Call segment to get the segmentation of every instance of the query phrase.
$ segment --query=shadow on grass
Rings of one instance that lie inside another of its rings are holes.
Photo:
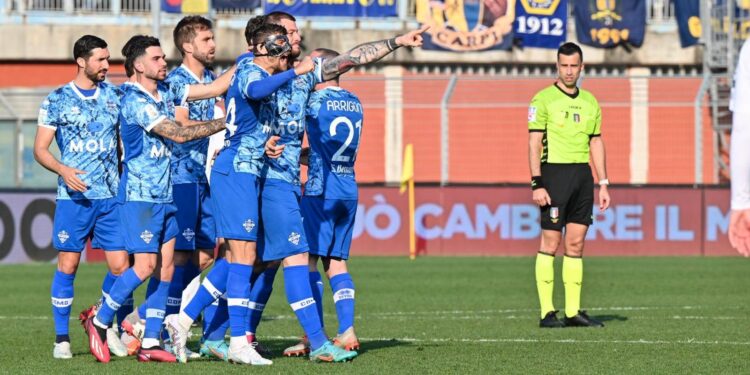
[[[628,320],[628,317],[620,315],[614,314],[605,314],[603,315],[592,315],[591,318],[603,322],[607,322],[616,321],[623,322]]]
[[[382,349],[399,346],[408,346],[414,344],[410,342],[393,339],[383,339],[379,340],[370,340],[361,342],[361,348],[356,351],[360,354],[370,351],[376,351]],[[268,359],[279,358],[283,358],[282,354],[284,349],[298,343],[300,341],[290,340],[268,339],[262,341],[262,345],[272,352]]]

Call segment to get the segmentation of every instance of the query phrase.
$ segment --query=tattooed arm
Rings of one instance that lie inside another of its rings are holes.
[[[422,35],[430,26],[424,26],[418,30],[414,30],[406,34],[389,39],[366,43],[357,46],[347,52],[332,59],[324,60],[322,68],[322,77],[324,81],[334,79],[352,68],[356,66],[364,65],[378,61],[396,49],[403,46],[414,47],[418,47],[422,45]]]
[[[225,129],[225,118],[221,118],[199,123],[187,127],[180,122],[164,118],[160,123],[153,127],[152,132],[160,135],[177,143],[184,143],[192,140],[206,137]]]

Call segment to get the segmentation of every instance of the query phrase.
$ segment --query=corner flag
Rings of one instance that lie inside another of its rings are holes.
[[[416,257],[416,245],[415,222],[415,205],[414,182],[414,169],[413,148],[413,144],[407,144],[404,151],[402,173],[400,191],[402,195],[408,187],[408,200],[409,222],[409,241],[410,259],[414,260]]]

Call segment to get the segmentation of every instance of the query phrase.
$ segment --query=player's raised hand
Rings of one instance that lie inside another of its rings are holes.
[[[315,66],[314,62],[310,56],[305,56],[302,60],[298,62],[294,69],[296,74],[299,75],[305,74],[312,71],[315,67]]]
[[[742,255],[746,257],[750,257],[750,209],[743,210],[731,210],[730,221],[728,230],[728,234],[731,246],[735,249]]]
[[[546,189],[544,188],[541,188],[533,190],[532,195],[532,200],[541,207],[548,206],[546,205],[551,205],[551,199]]]
[[[74,191],[83,192],[87,192],[87,185],[76,175],[82,174],[86,174],[85,171],[73,168],[63,165],[61,165],[58,172],[67,186]]]
[[[286,145],[279,145],[277,144],[281,136],[271,136],[265,145],[265,152],[268,157],[275,159],[280,157]]]
[[[411,31],[403,35],[396,37],[395,41],[398,46],[415,47],[421,47],[423,42],[422,34],[427,31],[431,27],[428,25],[423,25],[420,29]]]

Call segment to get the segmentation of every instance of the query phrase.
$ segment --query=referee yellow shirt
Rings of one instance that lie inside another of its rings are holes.
[[[597,101],[591,93],[579,88],[577,93],[571,95],[565,92],[555,84],[537,93],[531,101],[528,112],[528,127],[530,132],[544,132],[542,153],[540,157],[542,163],[564,164],[589,163],[589,142],[592,137],[600,136],[601,118],[601,110]]]

